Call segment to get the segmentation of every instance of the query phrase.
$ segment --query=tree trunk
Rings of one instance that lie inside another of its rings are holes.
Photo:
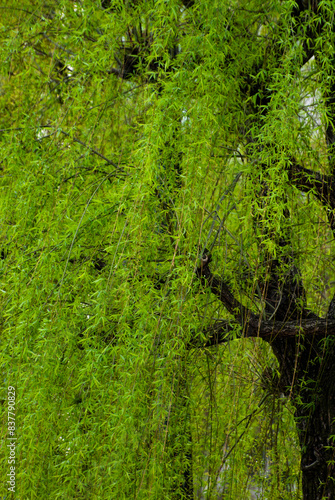
[[[298,269],[294,266],[292,258],[284,255],[279,260],[273,260],[269,268],[270,279],[267,287],[265,313],[272,319],[267,321],[253,313],[237,301],[227,283],[219,277],[213,275],[210,269],[211,256],[207,252],[201,259],[201,264],[197,271],[198,276],[222,302],[228,310],[243,327],[244,335],[251,337],[260,337],[269,342],[278,361],[280,374],[279,390],[292,400],[295,407],[295,419],[301,450],[301,460],[303,500],[335,499],[335,339],[334,335],[335,295],[331,302],[326,318],[320,318],[306,308],[305,293]],[[209,345],[213,342],[227,342],[229,338],[229,330],[224,320],[210,331]],[[286,271],[286,279],[280,279],[280,268],[283,263],[291,265],[290,273]],[[312,328],[304,333],[303,328],[306,323]],[[291,323],[291,329],[286,328]],[[319,329],[322,325],[321,335]]]
[[[295,407],[295,418],[301,450],[302,487],[304,500],[335,499],[335,449],[334,445],[335,425],[335,366],[334,345],[323,348],[318,337],[311,341],[296,338],[286,339],[277,339],[272,342],[272,347],[280,365],[281,377],[280,383],[286,395],[292,397]],[[331,351],[326,354],[327,350]]]

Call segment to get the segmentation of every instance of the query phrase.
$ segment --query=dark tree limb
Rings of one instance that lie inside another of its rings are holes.
[[[209,253],[205,253],[201,258],[200,266],[197,268],[196,273],[199,279],[200,279],[204,286],[208,286],[214,295],[216,295],[230,313],[242,324],[249,318],[256,318],[256,316],[247,308],[240,303],[234,296],[226,282],[217,276],[213,275],[209,267],[209,263],[211,262],[211,256]]]
[[[335,336],[335,319],[321,318],[314,318],[284,322],[278,321],[273,322],[267,321],[262,321],[260,317],[255,317],[248,322],[245,326],[243,336],[249,338],[260,338],[271,343],[274,339],[283,338],[290,338],[297,337],[301,335],[305,337],[315,337]],[[222,344],[231,341],[230,333],[236,332],[236,327],[226,320],[219,320],[211,326],[206,328],[203,333],[207,336],[207,340],[204,344],[196,340],[190,344],[190,347],[201,348]]]
[[[335,293],[329,305],[328,311],[327,314],[327,319],[331,320],[335,319]]]
[[[289,173],[289,179],[291,183],[301,191],[307,193],[312,191],[314,194],[324,207],[328,209],[327,212],[328,221],[334,235],[335,235],[335,219],[334,215],[335,205],[335,181],[334,177],[328,175],[324,175],[318,172],[315,172],[309,169],[305,168],[293,161]]]
[[[335,336],[335,319],[314,317],[309,319],[297,320],[284,322],[278,321],[272,322],[268,321],[264,321],[259,317],[255,316],[244,326],[244,332],[241,336],[249,338],[260,338],[271,343],[274,339],[285,338],[290,338],[297,337],[301,335],[305,337],[316,337]],[[226,343],[232,340],[231,333],[236,333],[236,328],[238,324],[233,324],[227,320],[218,320],[212,325],[206,328],[203,332],[207,339],[204,344],[199,340],[195,340],[189,344],[189,348],[203,348]]]
[[[217,320],[214,324],[204,330],[203,333],[207,340],[204,343],[198,336],[194,339],[188,344],[188,348],[204,348],[226,343],[232,340],[231,333],[236,333],[236,324],[232,325],[228,320]]]
[[[316,196],[321,203],[333,209],[335,208],[335,192],[333,178],[330,176],[319,173],[301,166],[294,160],[292,160],[291,167],[289,171],[289,179],[291,183],[301,191],[307,193],[313,191]]]
[[[321,318],[314,314],[307,312],[307,317],[291,320],[287,319],[280,321],[277,320],[269,321],[264,320],[261,315],[256,315],[243,305],[235,298],[228,285],[218,277],[213,275],[209,267],[211,259],[210,254],[205,254],[201,259],[201,263],[197,270],[197,275],[204,284],[208,286],[214,295],[216,295],[226,308],[234,317],[236,323],[242,327],[244,337],[258,337],[270,342],[278,338],[298,337],[301,335],[311,337],[317,336],[322,337],[331,335],[335,335],[335,295],[330,304],[328,313],[326,318]],[[208,340],[203,347],[224,343],[230,340],[229,334],[237,329],[228,321],[224,320],[220,320],[204,331]],[[197,342],[197,347],[201,347]]]
[[[300,335],[309,336],[320,336],[335,335],[335,319],[322,318],[312,317],[314,318],[283,322],[279,321],[271,322],[264,321],[258,325],[252,320],[250,320],[250,327],[246,333],[246,337],[254,337],[256,336],[270,341],[277,337],[296,337]]]

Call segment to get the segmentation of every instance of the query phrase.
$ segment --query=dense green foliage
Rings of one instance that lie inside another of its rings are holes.
[[[319,2],[319,11],[294,17],[294,2],[250,0],[148,1],[75,1],[12,0],[0,6],[0,131],[1,355],[4,444],[7,437],[7,386],[16,389],[16,498],[119,499],[161,499],[184,498],[185,473],[191,468],[195,498],[243,500],[247,498],[280,499],[301,498],[300,451],[290,393],[277,390],[278,364],[269,344],[258,338],[240,338],[241,330],[225,307],[197,278],[195,272],[205,246],[211,251],[216,274],[224,275],[237,299],[256,314],[265,315],[265,291],[269,282],[268,261],[290,255],[301,272],[309,309],[320,315],[325,314],[334,289],[334,243],[325,208],[311,191],[301,190],[291,182],[290,167],[294,162],[325,175],[332,173],[324,132],[331,123],[327,98],[333,79],[333,2]],[[204,348],[210,327],[221,318],[231,321],[230,342]],[[306,56],[305,41],[320,24],[317,60]],[[7,456],[1,465],[1,478],[8,473]],[[282,260],[282,274],[288,273],[287,261]]]

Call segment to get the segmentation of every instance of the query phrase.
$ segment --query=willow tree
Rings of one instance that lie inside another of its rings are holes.
[[[0,201],[1,281],[1,341],[3,444],[7,444],[8,386],[15,392],[15,487],[5,494],[27,498],[125,499],[170,498],[301,498],[308,500],[335,498],[334,438],[335,434],[335,290],[334,269],[335,152],[334,1],[195,0],[117,1],[25,0],[0,6],[1,37],[0,114],[1,150]],[[5,447],[2,477],[9,475],[9,448]]]

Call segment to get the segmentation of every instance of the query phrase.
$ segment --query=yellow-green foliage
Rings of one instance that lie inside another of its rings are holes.
[[[261,0],[197,1],[190,8],[177,1],[10,1],[0,6],[0,138],[1,142],[0,203],[1,398],[5,401],[8,385],[16,387],[16,499],[183,499],[181,488],[191,445],[195,498],[243,500],[247,498],[278,499],[299,498],[299,453],[291,403],[276,392],[270,375],[262,374],[270,365],[276,374],[276,361],[268,345],[259,340],[236,339],[220,347],[188,349],[191,338],[205,344],[204,329],[220,318],[231,318],[217,299],[199,285],[194,272],[201,249],[211,247],[215,272],[225,274],[238,298],[256,312],[262,312],[262,301],[255,292],[257,279],[266,282],[266,259],[278,251],[272,241],[286,228],[292,232],[294,257],[301,268],[311,310],[324,312],[334,286],[333,239],[326,225],[326,214],[311,194],[303,195],[286,183],[289,158],[307,159],[312,170],[318,162],[327,174],[325,147],[319,132],[327,120],[321,99],[315,98],[314,114],[319,124],[300,118],[305,111],[304,95],[314,96],[323,89],[312,63],[300,72],[301,48],[290,32],[290,2],[271,1],[264,10]],[[247,75],[266,52],[268,60],[257,74],[250,74],[250,80],[271,79],[269,110],[263,120],[255,120],[255,95],[241,102],[241,66]],[[138,57],[139,71],[126,80],[116,75],[126,45],[141,45],[140,30],[147,39],[147,51]],[[273,191],[266,206],[257,202],[263,178]],[[2,404],[2,442],[5,450],[7,414]],[[286,55],[278,68],[274,54],[281,44]],[[253,216],[262,214],[263,226],[253,227]],[[245,137],[251,130],[256,143],[246,145]],[[1,464],[1,477],[7,477],[7,458]],[[286,206],[291,211],[289,221],[283,214]],[[6,496],[7,485],[2,484],[1,496]],[[171,53],[174,46],[181,48],[176,56]]]

